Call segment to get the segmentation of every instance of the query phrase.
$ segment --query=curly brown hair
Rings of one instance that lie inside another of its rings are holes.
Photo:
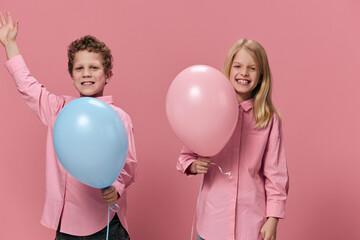
[[[87,35],[83,37],[72,42],[68,47],[68,70],[71,76],[74,76],[72,75],[73,69],[74,59],[77,52],[86,50],[87,51],[101,54],[103,59],[104,72],[107,76],[109,78],[113,75],[112,71],[113,63],[112,65],[113,58],[111,54],[111,50],[105,45],[105,43],[90,35]]]

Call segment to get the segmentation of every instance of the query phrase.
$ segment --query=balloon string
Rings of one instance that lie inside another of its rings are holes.
[[[231,171],[227,172],[223,172],[222,168],[216,163],[213,163],[212,161],[211,165],[214,165],[218,167],[221,173],[225,175],[230,179],[232,179],[232,176]]]
[[[190,240],[193,240],[194,231],[194,227],[195,223],[197,210],[199,202],[201,190],[203,184],[204,176],[205,175],[202,175],[201,184],[200,182],[200,187],[197,200],[196,208],[193,219],[192,227],[191,232],[191,236]],[[220,166],[216,163],[213,163],[212,161],[211,165],[214,165],[218,167],[221,173],[225,175],[230,179],[232,179],[232,176],[231,171],[227,172],[224,172]]]
[[[111,204],[113,205],[108,205],[108,214],[107,225],[107,229],[106,240],[108,240],[109,232],[109,222],[110,214],[110,210],[114,212],[118,212],[120,208],[119,209],[119,205],[115,204]]]
[[[198,207],[199,201],[201,190],[203,183],[204,175],[202,175],[200,186],[200,187],[197,200],[196,208],[193,219],[191,234],[191,239],[189,240],[193,240],[194,229],[195,221],[197,213],[197,209]]]

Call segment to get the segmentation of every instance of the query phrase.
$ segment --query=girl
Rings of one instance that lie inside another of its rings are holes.
[[[197,208],[197,225],[198,239],[215,240],[276,240],[276,230],[279,218],[284,218],[286,201],[288,189],[288,174],[282,137],[281,122],[278,114],[271,100],[271,76],[267,56],[262,46],[257,42],[245,39],[241,39],[233,45],[228,54],[224,63],[223,74],[228,78],[235,90],[239,105],[239,115],[237,125],[231,138],[221,152],[210,158],[199,156],[184,146],[178,160],[177,169],[187,175],[198,174],[204,174],[203,185],[201,191]],[[212,163],[220,165],[224,172],[231,172],[231,178],[227,177],[215,167],[210,167]]]
[[[45,89],[30,73],[20,53],[15,39],[18,31],[18,21],[14,25],[9,12],[7,21],[0,11],[0,41],[4,45],[8,59],[6,66],[13,78],[20,93],[29,106],[48,128],[46,151],[46,181],[45,202],[41,222],[44,226],[57,230],[56,235],[57,240],[87,239],[91,240],[104,239],[106,235],[107,215],[107,206],[116,203],[120,206],[120,210],[111,216],[109,239],[130,239],[127,230],[127,225],[125,216],[126,208],[126,189],[134,183],[134,177],[137,165],[133,135],[133,129],[130,117],[121,109],[113,105],[112,96],[103,96],[105,85],[109,82],[112,75],[112,56],[109,48],[102,42],[91,36],[86,36],[71,43],[68,49],[68,61],[69,71],[74,86],[79,93],[79,97],[95,97],[108,103],[119,115],[122,119],[126,128],[129,139],[129,145],[128,154],[124,168],[114,183],[106,189],[101,190],[90,187],[78,181],[66,172],[58,161],[53,147],[52,132],[57,115],[66,104],[76,98],[68,96],[56,96]]]

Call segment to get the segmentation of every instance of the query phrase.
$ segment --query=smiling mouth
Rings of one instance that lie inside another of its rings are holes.
[[[82,82],[81,85],[85,86],[89,86],[95,84],[95,82],[89,81],[85,81],[87,82]]]
[[[242,84],[249,84],[251,81],[244,79],[236,79],[236,82]]]

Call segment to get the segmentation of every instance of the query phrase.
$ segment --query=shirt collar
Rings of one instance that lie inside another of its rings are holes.
[[[113,99],[112,95],[108,95],[110,96],[105,96],[97,97],[95,98],[101,100],[108,104],[113,104]]]
[[[253,108],[254,100],[255,99],[250,98],[252,99],[249,99],[240,103],[239,106],[240,108],[240,106],[245,110],[243,111],[247,112],[251,109]]]

